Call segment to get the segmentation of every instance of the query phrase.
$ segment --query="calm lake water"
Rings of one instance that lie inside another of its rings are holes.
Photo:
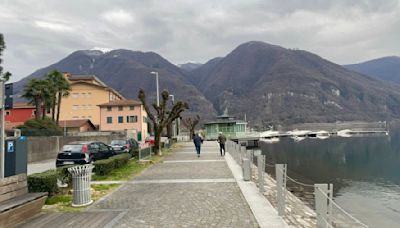
[[[332,137],[323,140],[310,138],[295,143],[292,138],[281,138],[280,142],[273,144],[261,143],[261,149],[267,156],[267,163],[288,163],[288,175],[309,184],[318,183],[333,183],[335,201],[354,216],[371,227],[400,227],[400,128],[390,130],[390,136],[382,135],[365,135],[361,137],[344,138],[340,137]]]

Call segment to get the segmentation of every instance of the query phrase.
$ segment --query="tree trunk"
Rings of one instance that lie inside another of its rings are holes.
[[[55,105],[56,107],[55,97],[54,97],[51,105],[52,107],[52,120],[55,121]]]
[[[42,107],[42,120],[44,120],[46,115],[46,106],[45,102],[43,102]]]
[[[40,119],[40,105],[41,103],[39,99],[35,98],[34,100],[35,106],[35,118],[36,120]]]
[[[167,135],[170,140],[172,137],[173,132],[172,123],[169,123],[167,126]]]
[[[161,131],[157,128],[159,127],[154,127],[154,136],[155,142],[154,147],[156,148],[154,148],[156,152],[157,155],[160,155],[160,150],[159,152],[160,145]]]
[[[60,91],[58,94],[57,100],[58,98],[57,107],[57,112],[56,123],[58,126],[59,122],[60,113],[61,101],[62,95]]]

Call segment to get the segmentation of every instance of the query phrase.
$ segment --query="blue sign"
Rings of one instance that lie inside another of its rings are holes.
[[[14,151],[14,141],[8,141],[7,144],[7,152],[9,153],[13,153]]]

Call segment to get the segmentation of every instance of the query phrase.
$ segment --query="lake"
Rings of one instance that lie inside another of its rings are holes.
[[[321,183],[332,183],[334,187],[334,198],[336,202],[355,217],[371,227],[400,227],[400,128],[393,128],[388,136],[384,135],[366,135],[347,138],[337,137],[332,137],[323,140],[314,138],[310,138],[297,142],[290,138],[281,138],[280,142],[272,144],[260,142],[260,148],[267,158],[267,163],[271,164],[280,163],[286,163],[288,168],[287,175],[308,184]]]

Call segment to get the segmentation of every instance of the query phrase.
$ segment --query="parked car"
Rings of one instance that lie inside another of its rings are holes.
[[[136,140],[131,138],[132,139],[126,139],[112,140],[111,145],[111,146],[115,152],[115,153],[119,154],[120,153],[129,153],[133,156],[135,149],[136,151],[139,147],[139,143]]]
[[[109,146],[101,142],[91,141],[76,141],[63,146],[62,150],[58,153],[56,161],[56,167],[65,165],[80,164],[88,164],[93,162],[97,160],[106,159],[114,155],[115,153],[113,149]]]
[[[146,136],[145,143],[151,145],[149,146],[153,146],[155,143],[155,137],[153,136],[148,136],[147,138]]]

